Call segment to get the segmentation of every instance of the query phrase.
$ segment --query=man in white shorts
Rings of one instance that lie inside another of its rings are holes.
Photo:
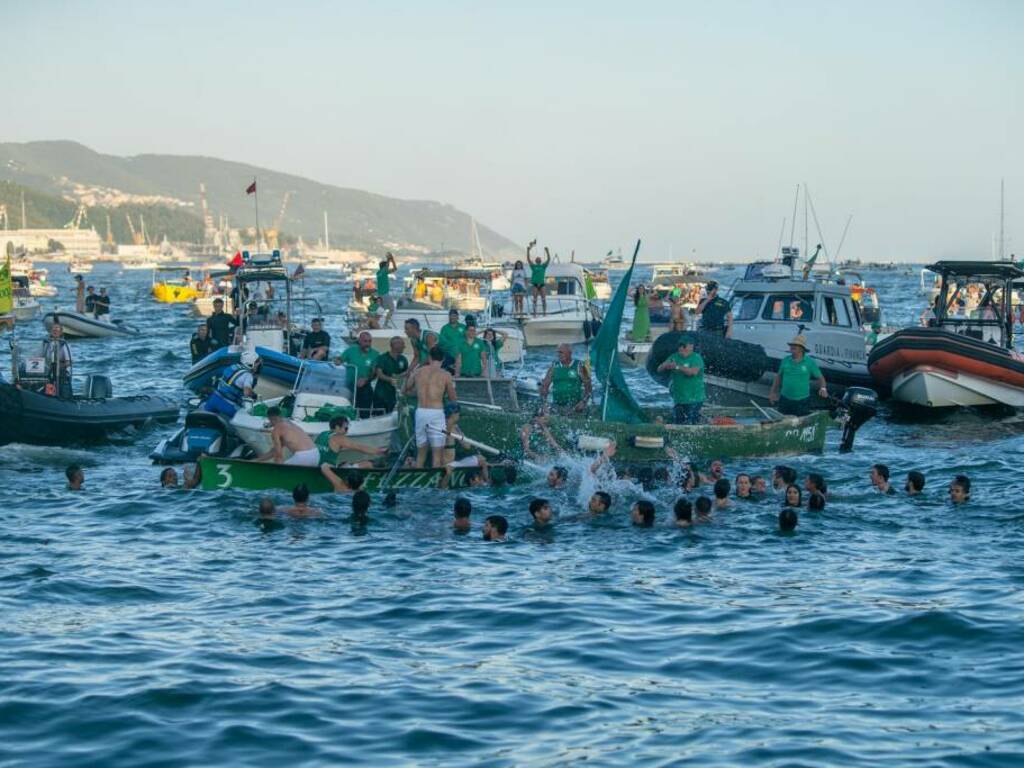
[[[320,461],[319,451],[310,437],[299,427],[283,417],[279,408],[275,406],[268,409],[267,417],[272,427],[271,435],[272,443],[271,449],[258,457],[256,461],[298,466],[319,467]],[[283,459],[285,449],[291,450],[292,454],[287,460]]]
[[[404,391],[408,392],[415,388],[417,399],[417,405],[415,415],[415,436],[417,447],[416,468],[422,468],[426,465],[427,449],[429,444],[433,467],[442,467],[446,428],[443,400],[446,394],[450,403],[458,402],[452,375],[440,367],[445,355],[438,345],[430,351],[429,364],[418,367],[405,384]]]

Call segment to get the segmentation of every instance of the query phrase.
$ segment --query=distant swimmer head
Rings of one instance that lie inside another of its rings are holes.
[[[957,504],[967,503],[970,500],[971,482],[967,476],[962,474],[955,476],[949,487],[949,496],[952,503]]]
[[[179,481],[178,475],[176,469],[172,467],[165,467],[160,474],[160,483],[162,488],[174,488],[178,487]]]
[[[908,495],[916,495],[922,493],[926,482],[924,474],[918,471],[908,471],[905,488]]]
[[[787,486],[785,493],[785,506],[790,507],[802,507],[802,492],[799,486],[795,484],[791,484]]]
[[[653,527],[655,519],[655,509],[654,505],[650,500],[642,499],[635,502],[631,511],[631,518],[633,525],[640,527]]]
[[[810,495],[808,503],[808,509],[811,511],[824,511],[826,504],[826,500],[824,495],[819,492],[815,492]]]
[[[781,510],[778,517],[779,529],[785,532],[791,532],[796,528],[798,521],[798,512],[793,508],[788,507]]]
[[[294,487],[292,495],[295,503],[300,504],[306,503],[308,501],[310,493],[306,483],[300,483]]]

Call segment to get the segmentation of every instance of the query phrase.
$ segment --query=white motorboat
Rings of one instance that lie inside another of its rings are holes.
[[[546,313],[542,307],[542,303],[537,300],[537,315],[532,314],[533,298],[528,294],[524,303],[525,313],[520,315],[504,311],[501,318],[491,322],[495,328],[517,327],[522,331],[528,347],[583,343],[593,336],[601,318],[600,311],[586,296],[585,285],[585,274],[582,266],[576,263],[554,263],[548,266],[546,274]]]
[[[116,336],[135,336],[139,334],[139,330],[135,327],[118,320],[106,320],[99,316],[71,311],[56,310],[43,315],[43,322],[48,331],[54,323],[60,323],[64,331],[64,335],[70,338],[102,338]]]
[[[138,270],[156,270],[160,265],[155,260],[147,259],[128,259],[121,261],[121,269],[133,271]]]
[[[29,292],[32,297],[51,297],[57,295],[58,290],[54,285],[49,285],[47,281],[48,275],[48,270],[44,269],[32,269],[27,272],[27,276],[29,281]]]
[[[34,319],[41,312],[41,304],[30,294],[28,277],[21,275],[12,275],[12,297],[13,301],[12,314],[16,320],[22,321]]]
[[[68,272],[71,274],[87,274],[92,272],[93,268],[93,262],[80,259],[72,259],[68,264]]]

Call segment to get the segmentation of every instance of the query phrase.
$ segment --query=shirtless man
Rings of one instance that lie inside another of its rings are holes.
[[[272,427],[271,437],[272,441],[272,449],[256,458],[257,462],[270,462],[287,465],[317,467],[320,463],[318,450],[313,441],[301,428],[282,417],[280,409],[276,406],[267,409],[267,417]],[[286,461],[284,458],[284,449],[288,449],[293,453]]]
[[[413,375],[409,376],[403,390],[407,393],[415,387],[417,399],[417,406],[415,414],[415,436],[417,447],[416,468],[423,468],[426,462],[428,443],[430,448],[433,467],[443,467],[443,454],[445,439],[446,422],[443,406],[443,398],[446,393],[450,403],[458,402],[454,383],[451,374],[440,367],[444,358],[444,353],[438,345],[430,349],[429,364],[417,368]]]
[[[320,509],[312,506],[308,503],[310,494],[309,490],[305,483],[299,483],[293,490],[293,506],[284,509],[283,512],[288,515],[294,517],[319,517],[323,514]]]
[[[670,306],[671,330],[677,332],[682,332],[687,330],[687,325],[686,312],[681,295],[676,293],[677,288],[670,294]]]

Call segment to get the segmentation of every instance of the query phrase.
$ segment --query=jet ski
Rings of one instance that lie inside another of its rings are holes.
[[[194,410],[186,415],[184,425],[171,436],[160,441],[150,455],[153,464],[174,464],[196,462],[201,455],[217,457],[249,458],[254,454],[239,438],[228,422],[222,415],[200,410]]]

